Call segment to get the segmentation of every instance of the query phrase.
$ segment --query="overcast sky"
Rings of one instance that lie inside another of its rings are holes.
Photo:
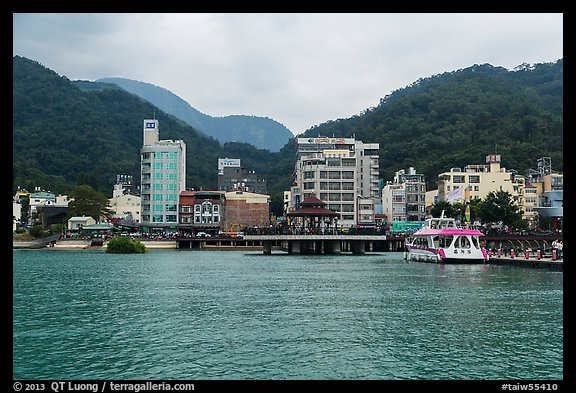
[[[72,80],[94,80],[105,77],[122,77],[153,84],[171,91],[205,114],[215,116],[238,114],[269,117],[283,124],[296,135],[322,122],[350,117],[377,105],[381,98],[422,78],[486,63],[511,69],[523,63],[548,63],[563,58],[563,13],[477,14],[328,13],[218,14],[121,14],[53,14],[13,14],[13,54],[27,57]]]

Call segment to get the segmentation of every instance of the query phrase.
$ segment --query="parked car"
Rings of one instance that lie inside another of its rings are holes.
[[[197,232],[196,235],[196,237],[206,238],[210,238],[211,236],[211,235],[205,232]]]

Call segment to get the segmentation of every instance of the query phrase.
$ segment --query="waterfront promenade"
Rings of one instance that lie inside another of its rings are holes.
[[[135,238],[144,244],[146,248],[151,250],[160,249],[221,250],[242,251],[261,251],[265,254],[270,254],[272,250],[286,252],[290,254],[338,254],[342,253],[361,254],[368,252],[403,252],[403,238],[376,235],[249,235],[242,238],[182,238],[157,240],[142,238]],[[488,264],[538,268],[563,271],[563,259],[555,258],[551,251],[527,250],[523,251],[515,250],[514,256],[507,250],[489,248],[490,258]],[[49,250],[96,250],[106,248],[107,240],[95,245],[90,239],[56,239],[52,237],[47,242],[21,242],[13,241],[13,249],[22,249],[43,248]]]

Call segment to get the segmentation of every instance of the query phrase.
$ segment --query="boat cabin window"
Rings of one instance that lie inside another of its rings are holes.
[[[477,238],[473,236],[472,237],[472,242],[475,248],[480,248],[479,244],[478,243],[478,238]]]
[[[458,243],[460,244],[458,245],[457,243],[456,247],[465,248],[470,248],[471,246],[468,237],[464,236],[461,236]]]
[[[448,247],[450,246],[452,241],[452,237],[450,236],[440,236],[439,239],[439,247],[443,248]]]

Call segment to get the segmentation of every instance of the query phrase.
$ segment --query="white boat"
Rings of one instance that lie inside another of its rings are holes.
[[[439,263],[486,263],[489,259],[487,251],[481,246],[480,239],[484,234],[478,230],[463,228],[458,226],[455,219],[444,217],[443,211],[440,218],[427,218],[422,228],[415,232],[412,236],[410,240],[406,239],[406,248],[405,259],[411,261],[415,261]]]

